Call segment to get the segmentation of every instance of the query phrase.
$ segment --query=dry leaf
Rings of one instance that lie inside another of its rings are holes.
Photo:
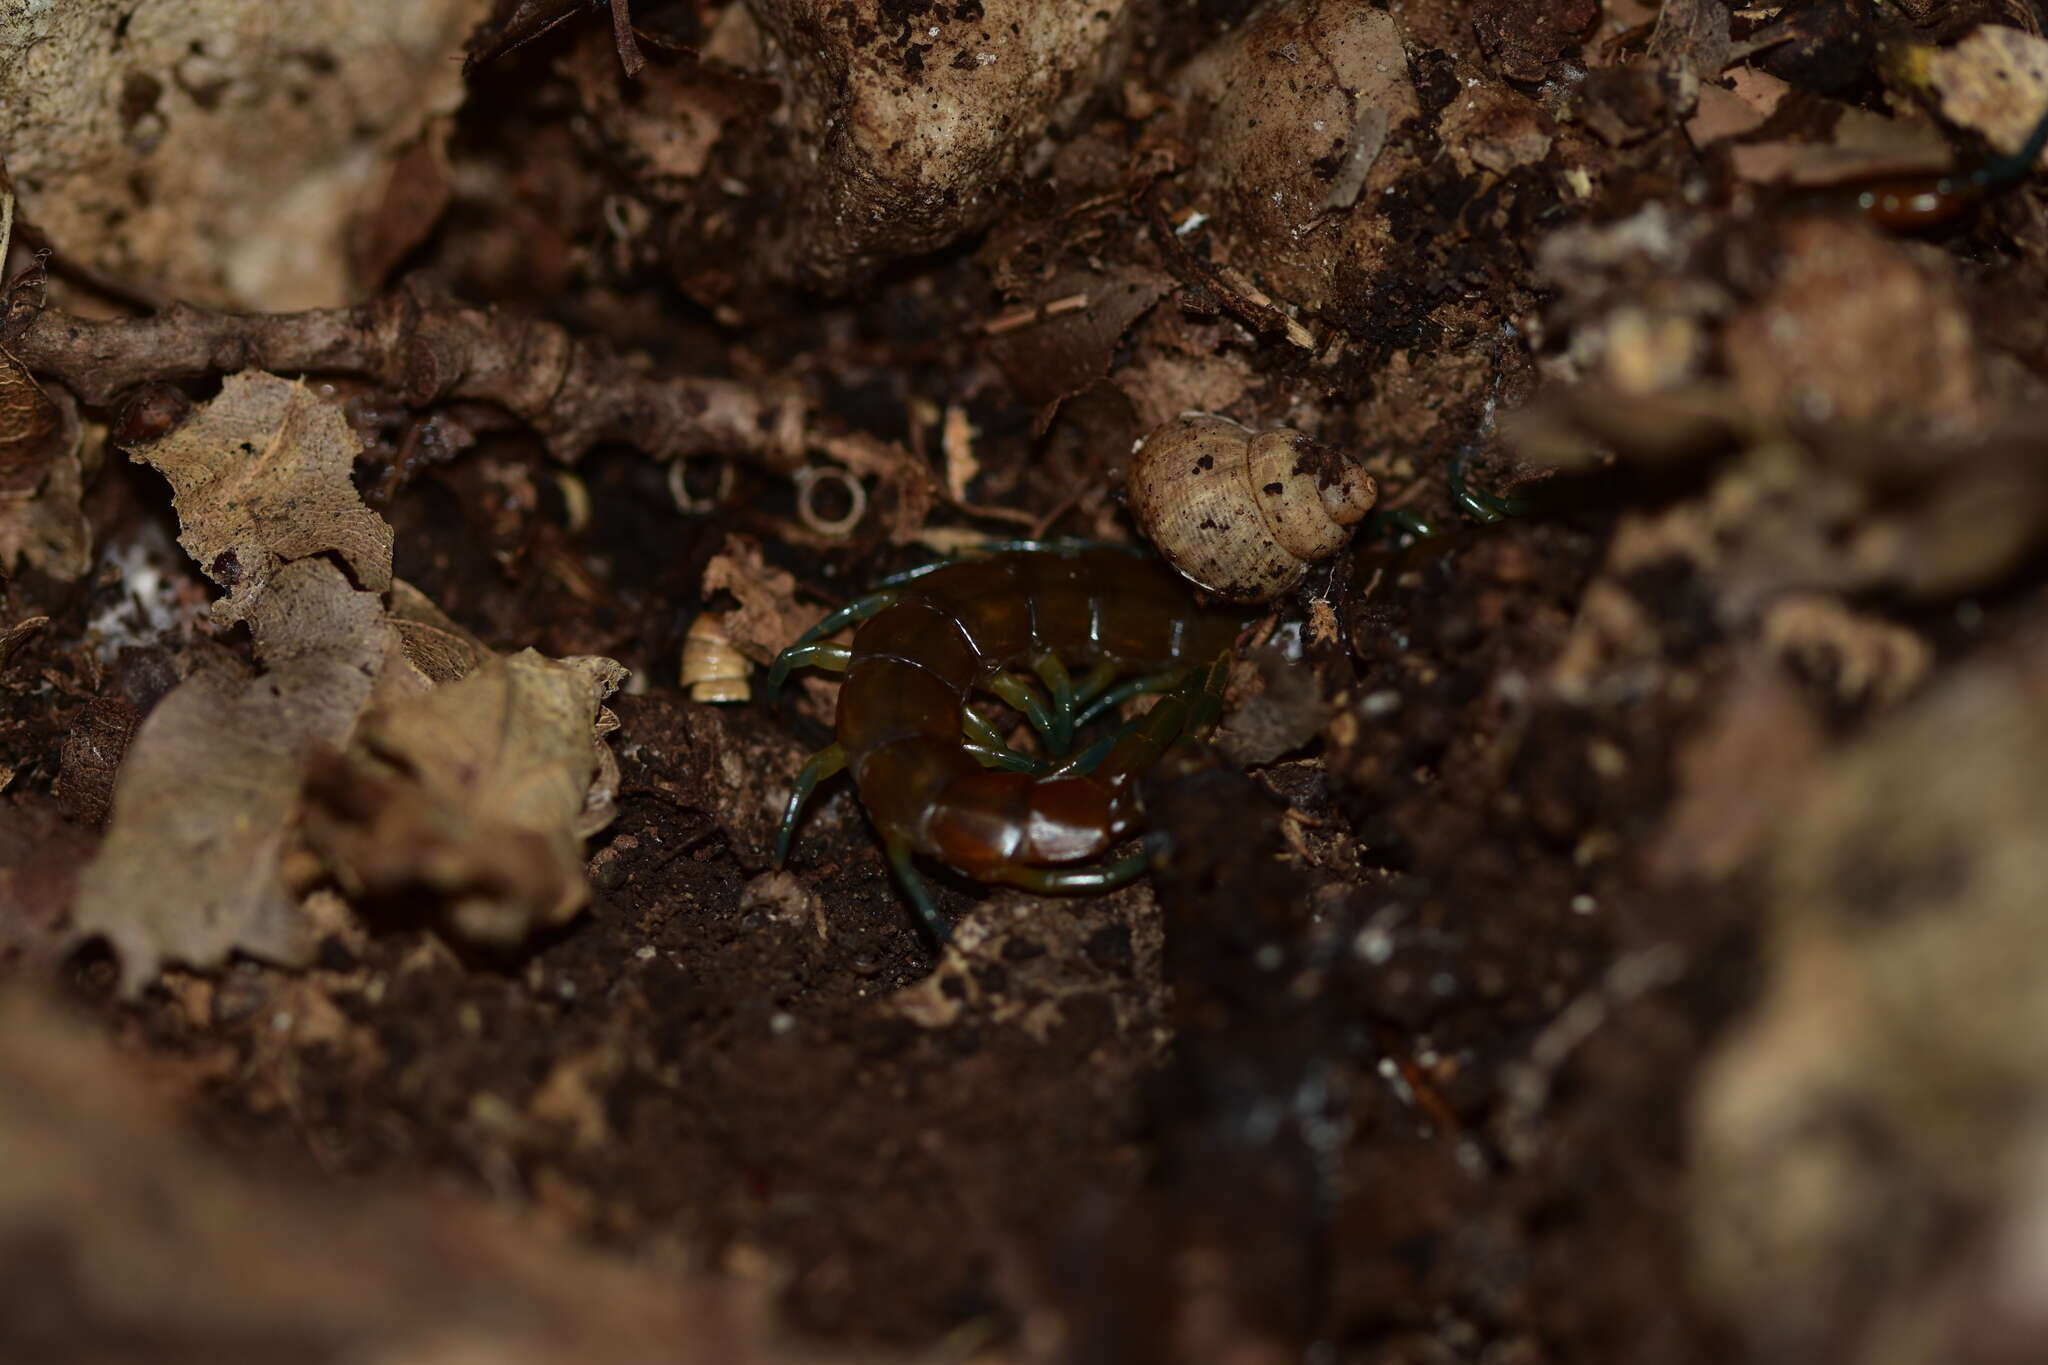
[[[80,506],[83,482],[80,461],[81,430],[70,396],[43,389],[13,356],[0,348],[0,572],[9,572],[24,561],[60,579],[74,580],[90,568],[90,530]]]
[[[730,642],[755,663],[769,663],[817,621],[821,613],[816,607],[797,604],[795,580],[789,573],[766,564],[759,543],[746,536],[729,535],[719,554],[706,563],[701,582],[703,595],[708,598],[720,591],[728,591],[738,600],[738,609],[724,614],[720,621]]]
[[[371,712],[347,754],[317,765],[307,786],[306,837],[352,892],[381,897],[422,890],[438,900],[453,928],[472,940],[505,943],[570,918],[587,899],[580,839],[608,822],[617,777],[599,737],[617,724],[601,704],[626,674],[610,659],[584,658],[556,662],[529,650],[508,658],[489,660],[463,680]]]
[[[1979,133],[2003,154],[2014,154],[2021,148],[2048,104],[2048,40],[2007,26],[1983,25],[1952,47],[1924,53],[1926,81],[1940,96],[1943,117]]]
[[[398,631],[407,660],[425,684],[440,685],[465,677],[492,653],[480,639],[458,625],[417,589],[403,580],[393,580],[387,606],[391,624]]]
[[[209,968],[236,951],[286,963],[301,962],[312,943],[302,924],[297,890],[286,885],[281,868],[311,754],[344,745],[399,643],[375,593],[357,590],[330,561],[313,557],[280,568],[247,617],[267,671],[250,677],[217,666],[194,674],[165,697],[139,727],[114,787],[109,835],[82,878],[75,919],[80,936],[104,934],[121,957],[123,992],[133,995],[169,960]]]
[[[252,370],[228,377],[219,396],[201,406],[165,438],[131,452],[170,480],[181,525],[180,543],[228,595],[214,607],[216,617],[228,623],[243,619],[281,565],[326,551],[340,555],[361,587],[380,594],[391,586],[392,528],[362,502],[350,478],[359,443],[336,408],[316,398],[304,385]]]

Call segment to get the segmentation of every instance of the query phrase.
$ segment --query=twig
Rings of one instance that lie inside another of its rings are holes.
[[[1297,347],[1314,350],[1314,338],[1302,324],[1282,311],[1269,297],[1227,267],[1220,267],[1193,252],[1183,241],[1166,214],[1155,182],[1140,192],[1140,201],[1154,240],[1170,273],[1185,284],[1207,294],[1257,336],[1281,336]]]
[[[95,320],[44,307],[16,326],[8,346],[31,371],[55,378],[88,404],[104,406],[139,383],[258,368],[279,373],[353,374],[384,384],[416,407],[453,399],[491,403],[533,428],[557,458],[573,460],[600,442],[621,441],[659,458],[714,452],[744,456],[784,471],[800,464],[809,436],[805,401],[795,388],[695,376],[659,376],[634,367],[597,339],[578,339],[556,324],[432,299],[421,288],[411,287],[359,307],[280,314],[221,314],[177,305],[147,317]]]

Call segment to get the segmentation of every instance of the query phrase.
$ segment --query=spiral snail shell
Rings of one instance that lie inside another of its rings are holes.
[[[1126,480],[1127,503],[1140,528],[1173,567],[1197,586],[1235,602],[1269,601],[1301,581],[1309,565],[1338,551],[1375,503],[1378,489],[1371,475],[1348,456],[1290,428],[1255,432],[1230,419],[1206,413],[1187,413],[1153,431],[1135,450]]]

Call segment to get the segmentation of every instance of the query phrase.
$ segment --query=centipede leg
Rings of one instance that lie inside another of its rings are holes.
[[[851,663],[851,650],[844,646],[825,643],[813,643],[792,646],[779,655],[767,686],[772,691],[778,689],[789,672],[801,667],[815,667],[836,672],[844,672]]]
[[[987,682],[988,690],[1023,714],[1049,749],[1053,749],[1055,737],[1058,732],[1054,718],[1044,698],[1027,683],[1011,675],[999,673]]]
[[[835,743],[812,755],[798,775],[778,832],[774,864],[778,870],[784,865],[801,810],[816,787],[821,781],[841,771],[846,765],[846,756],[841,744]]]
[[[831,663],[805,655],[805,651],[818,647],[820,642],[848,626],[864,621],[881,612],[899,600],[900,594],[892,591],[877,591],[866,595],[829,614],[810,628],[778,656],[769,673],[764,687],[771,697],[795,668],[805,666],[835,667]],[[823,646],[828,650],[840,647]]]
[[[1019,867],[1008,870],[1004,878],[1011,883],[1044,894],[1092,892],[1112,889],[1126,884],[1143,874],[1149,866],[1149,856],[1141,852],[1110,863],[1079,867]]]
[[[1076,726],[1084,726],[1138,696],[1169,691],[1178,686],[1187,677],[1187,669],[1174,670],[1132,679],[1101,694],[1081,712],[1076,721]]]
[[[1050,696],[1051,714],[1056,732],[1048,741],[1049,751],[1056,755],[1063,755],[1071,747],[1076,721],[1075,685],[1070,673],[1056,652],[1045,649],[1031,661],[1032,670],[1045,685]]]
[[[1519,499],[1498,497],[1472,488],[1467,481],[1465,468],[1469,455],[1469,450],[1460,450],[1451,460],[1447,473],[1447,484],[1454,499],[1467,514],[1483,524],[1493,524],[1505,519],[1524,515],[1528,509],[1526,503]]]
[[[1010,748],[992,724],[969,706],[962,709],[962,729],[970,741],[965,747],[981,761],[989,765],[1035,774],[1045,770],[1046,764],[1038,759]]]
[[[910,847],[898,838],[885,839],[885,853],[890,866],[923,926],[938,948],[942,948],[950,941],[950,928],[938,914],[925,881],[915,867]]]
[[[1426,541],[1438,535],[1440,530],[1412,510],[1404,508],[1391,508],[1374,513],[1368,525],[1372,534],[1396,540],[1404,536],[1415,541]]]
[[[1117,660],[1106,658],[1097,662],[1075,686],[1074,697],[1077,709],[1086,707],[1097,699],[1116,679],[1120,671],[1120,666]],[[1081,723],[1077,717],[1077,726]]]
[[[962,748],[984,766],[1004,769],[1009,771],[1035,775],[1044,771],[1044,765],[1035,759],[1005,747],[994,747],[965,743]]]

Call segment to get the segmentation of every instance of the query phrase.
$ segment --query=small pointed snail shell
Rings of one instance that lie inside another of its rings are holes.
[[[1372,476],[1348,456],[1287,428],[1257,433],[1225,417],[1188,412],[1150,433],[1134,453],[1127,477],[1127,502],[1140,528],[1174,568],[1200,588],[1236,602],[1268,601],[1300,582],[1310,564],[1336,553],[1374,504],[1378,490]]]
[[[708,703],[745,702],[752,696],[748,679],[752,666],[731,641],[720,617],[707,611],[697,616],[688,628],[682,650],[679,683],[688,689],[691,700]]]

